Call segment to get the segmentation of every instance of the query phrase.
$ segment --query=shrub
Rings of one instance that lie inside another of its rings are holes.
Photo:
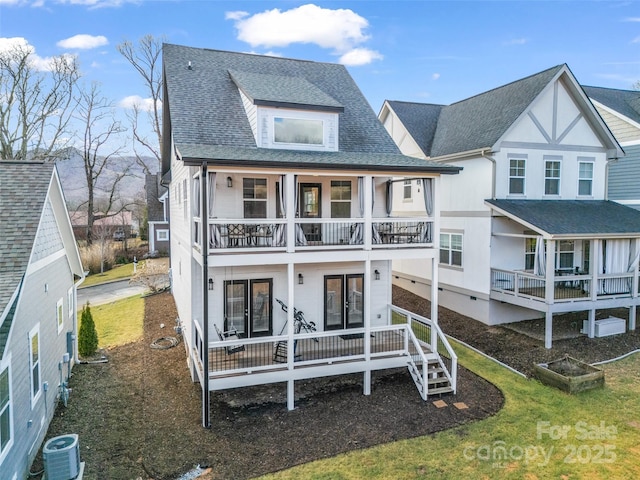
[[[81,316],[81,322],[79,330],[78,343],[78,353],[83,357],[90,357],[96,353],[98,345],[98,337],[97,333],[88,302],[83,308]]]
[[[114,254],[113,247],[110,242],[106,242],[103,246],[99,242],[91,245],[80,248],[80,253],[83,265],[84,268],[93,274],[102,272],[101,267],[102,265],[104,271],[107,271],[111,269],[114,263]],[[105,264],[101,265],[102,261]]]

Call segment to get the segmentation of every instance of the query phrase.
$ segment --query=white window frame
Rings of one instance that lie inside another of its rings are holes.
[[[8,377],[8,402],[4,405],[0,404],[0,418],[6,413],[8,413],[8,418],[9,438],[3,449],[2,442],[1,431],[0,434],[0,464],[2,464],[12,447],[14,442],[14,438],[13,413],[14,411],[12,399],[12,383],[11,360],[11,354],[9,353],[4,360],[0,361],[0,375],[7,371]]]
[[[582,197],[593,197],[593,182],[595,166],[595,159],[590,157],[578,157],[578,173],[577,196]],[[582,177],[581,169],[582,165],[591,165],[590,177]],[[580,194],[580,187],[581,183],[588,181],[590,186],[588,194]]]
[[[168,241],[169,239],[169,230],[167,229],[158,229],[160,230],[156,230],[156,241]]]
[[[57,301],[56,306],[56,313],[57,329],[57,333],[60,334],[64,328],[64,317],[63,302],[63,298],[61,298]]]
[[[459,232],[440,232],[439,259],[439,264],[445,266],[456,268],[462,268],[463,264],[463,260],[464,242],[463,233]],[[454,249],[452,243],[452,237],[460,237],[460,248]],[[453,263],[453,252],[460,252],[460,263]],[[442,254],[445,249],[448,253],[448,258],[447,262],[442,262]],[[443,247],[443,237],[447,237],[448,239],[445,245]]]
[[[544,155],[544,196],[551,196],[555,197],[560,196],[561,192],[561,182],[562,160],[562,156],[548,156]],[[557,193],[551,193],[547,191],[547,182],[557,182]],[[550,176],[548,164],[557,164],[557,176]]]
[[[526,193],[526,170],[528,157],[525,155],[516,155],[508,157],[508,182],[507,189],[509,195],[518,196],[524,196]],[[522,192],[513,192],[511,184],[512,180],[522,180]],[[522,167],[517,166],[514,168],[518,169],[522,168],[522,175],[512,175],[512,162],[523,162]]]
[[[40,335],[40,324],[38,323],[29,333],[28,339],[29,343],[28,347],[29,355],[29,368],[30,388],[31,408],[33,409],[35,405],[42,393],[41,360]],[[36,337],[38,354],[36,362],[33,361],[34,354],[32,346],[34,337]],[[35,381],[34,372],[37,369],[37,385]]]
[[[339,114],[335,112],[294,109],[277,108],[273,107],[259,107],[257,110],[257,142],[259,147],[292,150],[327,151],[338,151]],[[306,122],[304,121],[320,122],[322,126],[322,143],[306,143],[284,142],[276,141],[276,124],[278,120]]]

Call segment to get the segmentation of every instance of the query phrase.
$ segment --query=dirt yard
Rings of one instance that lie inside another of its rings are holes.
[[[252,391],[244,389],[212,394],[210,431],[201,427],[201,398],[199,385],[192,383],[187,371],[183,344],[167,350],[150,349],[150,343],[173,332],[169,331],[177,314],[169,292],[146,298],[144,340],[107,351],[108,363],[75,366],[71,380],[72,394],[67,408],[59,407],[46,438],[69,433],[79,433],[82,461],[86,462],[85,480],[153,479],[173,480],[198,465],[211,467],[210,479],[244,479],[348,451],[402,439],[425,435],[492,415],[502,407],[504,397],[495,387],[464,369],[459,370],[458,394],[441,396],[448,406],[439,409],[431,403],[439,398],[422,401],[411,378],[403,370],[374,375],[371,396],[362,395],[361,374],[299,383],[296,388],[298,399],[294,412],[286,409],[284,384],[261,390],[257,398],[273,398],[268,402],[246,405],[246,398]],[[464,402],[468,409],[456,409],[453,402]],[[42,464],[39,458],[31,471],[41,470]]]
[[[210,467],[211,472],[201,479],[244,479],[348,451],[417,436],[426,435],[492,415],[502,407],[504,397],[496,388],[463,368],[459,370],[458,395],[442,395],[448,407],[436,408],[432,401],[423,402],[407,372],[397,371],[375,375],[371,396],[362,395],[361,375],[355,375],[296,383],[297,410],[286,411],[286,386],[255,387],[211,394],[211,430],[201,428],[201,398],[199,386],[191,382],[187,371],[183,344],[167,350],[150,349],[150,344],[157,339],[174,333],[170,329],[177,314],[170,293],[148,296],[145,311],[144,340],[106,352],[109,363],[75,366],[71,380],[72,394],[67,408],[59,407],[46,438],[68,433],[79,433],[82,461],[86,462],[85,480],[155,479],[174,480],[198,465]],[[640,336],[636,333],[590,340],[575,333],[576,317],[568,315],[553,321],[559,337],[573,337],[555,341],[553,350],[546,350],[538,337],[545,324],[539,321],[523,322],[513,327],[528,334],[517,333],[513,328],[490,327],[442,308],[439,322],[445,332],[479,348],[521,371],[531,373],[533,363],[557,359],[567,354],[588,362],[610,358],[640,347]],[[401,289],[394,288],[394,304],[425,316],[429,315],[429,303]],[[462,402],[470,408],[458,410],[453,402]],[[35,472],[43,467],[40,458],[31,469]],[[261,399],[256,403],[246,402],[251,398]]]

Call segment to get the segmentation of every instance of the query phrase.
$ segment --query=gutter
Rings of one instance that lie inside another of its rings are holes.
[[[492,164],[492,178],[491,193],[491,197],[494,201],[496,198],[496,161],[493,157],[485,155],[486,150],[482,150],[480,153],[481,157],[486,159],[490,161]]]

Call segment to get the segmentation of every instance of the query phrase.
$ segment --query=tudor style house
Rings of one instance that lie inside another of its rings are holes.
[[[203,426],[209,425],[209,391],[269,383],[286,382],[289,409],[294,408],[295,380],[362,372],[365,395],[370,393],[371,371],[401,366],[409,368],[422,395],[455,390],[456,358],[439,328],[435,305],[428,319],[391,305],[391,260],[396,259],[436,259],[439,220],[437,200],[441,174],[456,174],[459,168],[402,155],[343,66],[332,64],[178,46],[164,45],[163,172],[170,181],[170,228],[172,285],[192,378],[203,386]],[[422,182],[427,209],[421,216],[399,217],[391,215],[391,190],[397,177]]]
[[[394,275],[398,284],[419,294],[434,291],[423,286],[439,285],[439,304],[488,324],[496,324],[545,317],[545,347],[551,348],[553,314],[584,311],[584,324],[576,326],[591,337],[606,331],[625,331],[624,319],[612,319],[607,326],[596,323],[596,310],[624,307],[629,309],[628,329],[634,329],[638,297],[638,259],[640,232],[640,216],[638,211],[608,200],[605,182],[609,166],[623,156],[622,149],[566,65],[561,65],[450,105],[440,105],[385,101],[378,117],[404,154],[465,167],[459,176],[442,178],[440,202],[441,225],[438,270],[433,270],[428,262],[394,260]],[[394,213],[423,210],[415,198],[416,185],[408,182]]]
[[[623,90],[597,87],[583,86],[584,90],[605,122],[624,150],[624,157],[610,163],[607,172],[607,198],[636,209],[640,209],[640,91],[634,90]]]
[[[10,480],[28,478],[29,468],[43,440],[75,360],[77,327],[76,318],[76,289],[84,274],[56,169],[52,163],[0,161],[0,478]]]

